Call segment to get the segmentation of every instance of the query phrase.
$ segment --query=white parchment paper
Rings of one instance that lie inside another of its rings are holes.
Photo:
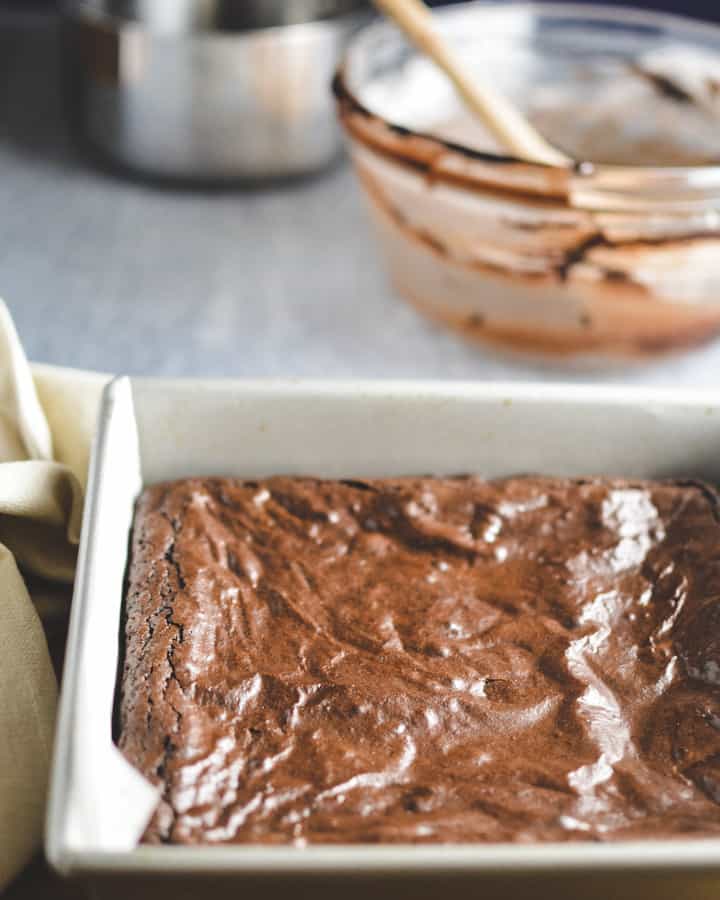
[[[112,719],[119,652],[119,627],[129,533],[132,521],[134,503],[142,483],[137,434],[130,384],[126,379],[112,384],[104,405],[92,463],[74,599],[63,699],[58,730],[58,745],[50,817],[59,816],[65,843],[71,849],[128,850],[136,845],[156,805],[159,793],[125,759],[112,741]]]

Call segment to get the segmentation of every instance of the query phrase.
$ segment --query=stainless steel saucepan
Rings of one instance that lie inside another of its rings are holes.
[[[339,151],[340,139],[329,87],[333,72],[348,38],[366,14],[364,0],[70,0],[65,6],[70,100],[73,120],[81,136],[108,159],[146,174],[168,178],[225,180],[269,178],[317,171],[329,163]]]

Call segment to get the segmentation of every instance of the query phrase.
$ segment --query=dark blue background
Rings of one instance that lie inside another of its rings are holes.
[[[624,2],[624,0],[597,0],[608,5],[623,6],[632,6],[678,13],[697,17],[712,21],[720,21],[720,0],[634,0],[634,2]],[[58,0],[0,0],[0,8],[5,7],[18,9],[29,8],[51,7],[57,5]],[[426,0],[433,6],[444,5],[445,2],[459,2],[459,0]],[[582,2],[582,0],[575,0],[575,2]]]
[[[720,0],[634,0],[634,2],[623,2],[623,0],[596,0],[600,3],[617,6],[627,6],[671,12],[703,18],[712,21],[720,21]],[[444,5],[447,0],[428,0],[432,6]],[[459,2],[459,0],[449,0],[449,2]]]

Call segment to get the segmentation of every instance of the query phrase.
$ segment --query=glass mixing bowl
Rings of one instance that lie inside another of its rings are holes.
[[[527,112],[547,137],[579,161],[571,168],[548,167],[508,157],[471,121],[446,78],[411,48],[393,25],[378,22],[354,39],[333,83],[340,115],[394,286],[421,311],[469,337],[502,349],[551,360],[599,363],[649,359],[696,346],[720,334],[720,28],[667,15],[605,7],[504,3],[466,3],[436,11],[440,30],[478,77],[488,78]]]

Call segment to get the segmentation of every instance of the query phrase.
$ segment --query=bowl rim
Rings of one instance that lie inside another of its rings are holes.
[[[632,191],[633,183],[644,181],[643,190],[653,187],[690,189],[699,192],[716,191],[720,200],[720,163],[674,166],[618,165],[577,160],[567,167],[528,161],[512,155],[481,151],[459,142],[447,140],[419,129],[414,129],[386,118],[368,108],[349,85],[348,67],[353,55],[366,46],[379,34],[397,30],[389,21],[378,21],[360,30],[350,42],[336,71],[332,87],[343,120],[343,110],[382,126],[394,135],[395,154],[397,158],[417,162],[411,146],[419,141],[427,148],[434,147],[436,151],[456,154],[469,162],[500,167],[520,167],[538,177],[547,179],[552,172],[566,175],[565,189],[548,190],[549,195],[571,193],[573,181],[592,182],[594,191]],[[691,41],[694,36],[708,37],[708,29],[717,39],[720,47],[720,25],[678,14],[592,3],[529,2],[521,0],[466,0],[460,3],[434,10],[434,15],[446,21],[475,9],[480,16],[483,11],[527,14],[536,17],[593,21],[613,20],[621,25],[652,26],[668,31],[680,31],[682,37]]]

